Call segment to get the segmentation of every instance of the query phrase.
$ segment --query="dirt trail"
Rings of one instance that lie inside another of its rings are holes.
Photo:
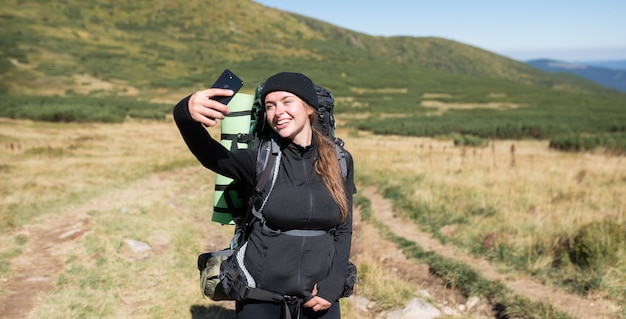
[[[374,187],[364,188],[363,194],[371,201],[373,213],[381,221],[391,228],[398,235],[417,243],[427,251],[432,251],[447,258],[454,259],[473,266],[473,268],[479,270],[484,277],[493,281],[500,281],[518,294],[535,301],[548,301],[556,308],[573,316],[588,319],[598,319],[617,318],[617,312],[621,309],[607,300],[593,300],[570,294],[557,289],[540,284],[525,276],[518,274],[513,275],[499,273],[494,266],[484,260],[471,257],[450,246],[444,245],[425,232],[420,231],[415,223],[406,221],[394,214],[392,205],[380,195]]]
[[[385,275],[388,279],[394,278],[410,284],[419,298],[424,299],[441,309],[445,307],[452,309],[465,309],[457,313],[464,318],[494,318],[493,306],[485,299],[476,299],[472,302],[458,290],[447,286],[441,278],[433,274],[426,264],[420,264],[409,258],[399,249],[396,244],[384,238],[373,224],[362,220],[359,208],[357,206],[354,210],[353,227],[353,236],[351,254],[351,260],[358,265],[372,262],[379,263],[384,267]],[[383,310],[377,308],[375,301],[373,306],[367,306],[367,311],[359,310],[359,318],[379,319],[384,317]],[[372,201],[384,201],[383,197],[375,197]],[[357,285],[356,296],[360,296],[359,285]],[[456,318],[454,315],[449,318]]]
[[[12,260],[12,265],[15,275],[5,280],[2,284],[2,289],[9,293],[0,296],[0,317],[8,319],[25,318],[28,313],[53,287],[58,276],[63,270],[64,266],[62,255],[68,246],[74,244],[91,226],[87,218],[75,216],[71,218],[57,218],[41,225],[32,225],[25,227],[18,232],[28,238],[28,248],[23,254]]]
[[[170,188],[165,185],[170,180],[176,180],[198,171],[198,168],[188,168],[171,174],[167,173],[155,174],[147,178],[138,180],[120,189],[104,193],[88,202],[61,212],[52,212],[47,214],[40,223],[27,225],[7,235],[23,235],[27,240],[26,248],[23,253],[12,260],[11,265],[13,276],[2,280],[0,288],[7,293],[0,295],[0,319],[17,319],[27,317],[28,313],[40,303],[53,288],[58,277],[64,270],[65,266],[66,252],[74,245],[78,245],[83,236],[92,226],[88,213],[94,210],[105,210],[115,208],[122,202],[154,196],[165,196]]]

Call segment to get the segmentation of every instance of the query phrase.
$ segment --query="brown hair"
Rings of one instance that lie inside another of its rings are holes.
[[[345,221],[349,213],[347,196],[345,187],[335,145],[330,139],[315,129],[312,125],[313,129],[313,136],[318,149],[318,157],[315,163],[315,171],[320,175],[340,209],[341,222]],[[318,117],[316,110],[310,117],[311,123],[313,124]]]

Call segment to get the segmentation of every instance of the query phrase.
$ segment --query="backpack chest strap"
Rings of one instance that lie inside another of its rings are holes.
[[[286,235],[300,237],[313,237],[320,236],[328,234],[333,234],[335,230],[334,228],[330,230],[316,230],[300,229],[280,230],[276,230],[269,227],[264,219],[262,219],[261,224],[264,230],[273,234],[274,235]]]

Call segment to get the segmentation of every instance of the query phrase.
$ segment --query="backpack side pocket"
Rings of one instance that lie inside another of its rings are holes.
[[[215,301],[226,300],[233,300],[224,291],[220,278],[220,270],[222,262],[229,256],[233,254],[233,251],[229,249],[225,249],[220,251],[204,253],[198,256],[198,267],[200,274],[200,288],[202,295]]]
[[[347,297],[351,296],[354,290],[355,285],[358,283],[357,268],[353,263],[349,261],[348,266],[347,273],[344,285],[344,289],[341,297]]]
[[[249,288],[256,288],[256,283],[246,268],[243,261],[247,245],[247,241],[244,244],[236,248],[234,252],[223,261],[220,266],[221,270],[219,273],[219,277],[220,281],[223,286],[222,288],[226,295],[230,296],[230,300],[242,300],[246,298],[248,294]]]

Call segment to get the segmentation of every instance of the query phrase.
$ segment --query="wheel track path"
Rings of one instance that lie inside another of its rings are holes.
[[[519,274],[503,274],[498,272],[495,266],[485,260],[476,258],[463,253],[455,247],[444,245],[427,233],[420,230],[415,223],[402,218],[395,214],[392,204],[381,196],[375,187],[366,187],[362,193],[371,201],[372,213],[379,220],[392,230],[395,234],[417,243],[425,250],[434,252],[444,257],[462,262],[477,270],[488,280],[501,282],[517,294],[539,302],[549,302],[557,309],[572,316],[584,319],[617,319],[620,308],[611,302],[603,299],[596,299],[592,300],[568,293],[553,287],[543,285],[526,276]]]

